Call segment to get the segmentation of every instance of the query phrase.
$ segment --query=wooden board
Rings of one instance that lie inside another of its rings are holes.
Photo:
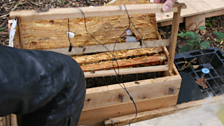
[[[200,15],[191,16],[186,18],[185,21],[185,30],[187,31],[196,30],[194,29],[199,29],[200,26],[205,26],[205,14],[198,14]]]
[[[138,85],[134,82],[129,82],[124,84],[131,95],[135,100],[136,101],[161,97],[163,96],[170,95],[169,90],[169,88],[173,88],[174,92],[171,93],[175,94],[175,95],[179,93],[179,91],[181,80],[180,76],[176,75],[176,76],[167,77],[163,77],[154,79],[150,79],[142,80],[138,81]],[[105,86],[87,89],[84,106],[84,110],[90,108],[94,108],[102,106],[118,104],[122,103],[131,102],[126,92],[121,88],[119,84],[114,84],[116,85]]]
[[[120,69],[119,71],[119,75],[135,74],[141,73],[154,72],[163,71],[167,71],[169,70],[168,65],[161,65],[157,66],[152,66],[146,67],[132,68]],[[85,78],[97,77],[101,77],[110,76],[116,75],[115,71],[113,70],[106,70],[102,71],[95,71],[94,73],[92,72],[84,72]],[[117,68],[116,71],[118,72]]]
[[[188,9],[183,9],[181,13],[181,17],[187,17],[196,15],[201,14],[209,13],[214,12],[212,16],[219,16],[219,15],[224,13],[224,12],[218,10],[223,10],[224,8],[223,0],[178,0],[178,2],[182,2],[186,4],[187,8]],[[160,22],[171,21],[173,17],[173,14],[169,12],[170,13],[158,13],[156,14],[156,18],[157,22]],[[218,12],[214,13],[216,12],[214,11],[219,11],[219,14]]]
[[[75,56],[72,57],[77,63],[82,64],[97,63],[101,61],[105,61],[115,59],[113,58],[120,59],[127,58],[132,56],[136,56],[149,55],[157,54],[163,51],[164,50],[160,47],[156,47],[158,48],[145,48],[137,49],[127,50],[123,50],[111,52],[100,53],[91,55]]]
[[[193,111],[197,110],[198,107],[201,107],[206,101],[209,102],[205,105],[217,106],[218,105],[222,105],[224,100],[224,95],[220,95],[222,96],[217,96],[207,101],[207,99],[200,100],[196,101],[192,101],[187,103],[183,103],[175,106],[157,109],[150,111],[143,112],[138,114],[137,118],[133,121],[133,123],[138,121],[141,126],[141,121],[146,120],[147,124],[149,124],[146,126],[150,126],[155,122],[157,122],[158,126],[159,126],[165,123],[170,126],[177,126],[173,124],[179,121],[181,116],[183,117],[186,112],[189,116],[190,115],[188,111],[191,111],[193,114]],[[132,119],[136,116],[133,114],[129,115],[123,116],[122,117],[112,118],[109,120],[105,121],[105,124],[108,126],[115,126],[113,125],[119,126],[124,125],[129,123],[131,119]],[[176,116],[178,116],[178,117],[174,117],[173,115],[164,117],[165,118],[170,120],[165,122],[161,121],[164,120],[162,116],[171,114],[176,112],[178,113],[180,112],[181,114]],[[150,120],[148,120],[153,118],[155,118],[156,121]],[[188,108],[192,108],[193,106],[193,110],[188,109]],[[212,126],[210,125],[204,125],[207,126]],[[209,106],[207,106],[210,108],[213,108]],[[181,111],[181,110],[185,110],[186,111]],[[161,118],[156,118],[156,117],[160,117]],[[209,122],[212,123],[216,123],[214,122]],[[136,123],[136,126],[137,126],[138,123]],[[171,120],[170,118],[171,116],[172,118]],[[172,120],[174,120],[174,121],[170,122]],[[215,111],[217,110],[212,109]],[[179,120],[176,120],[176,118]],[[132,124],[133,126],[135,125],[133,124]],[[194,108],[195,106],[196,108]],[[153,123],[151,123],[152,121]],[[142,126],[144,126],[143,124]]]
[[[131,114],[135,113],[135,109],[133,103],[131,102],[127,102],[129,103],[121,103],[114,106],[109,106],[98,108],[91,109],[82,111],[81,116],[79,122],[80,125],[93,126],[104,126],[104,120],[115,117],[119,117],[119,116]],[[166,96],[152,99],[143,100],[139,101],[135,101],[137,106],[138,106],[138,112],[146,111],[147,110],[159,108],[169,106],[175,105],[176,101],[177,101],[178,95],[170,95]]]
[[[68,48],[69,44],[67,35],[68,25],[68,20],[58,16],[59,19],[36,21],[29,22],[29,21],[21,21],[21,27],[23,30],[22,34],[23,38],[23,47],[26,49],[36,49],[40,50],[45,49]],[[129,25],[129,21],[127,15],[123,13],[124,16],[94,17],[86,18],[87,23],[86,23],[88,31],[94,36],[96,40],[102,44],[106,44],[115,43],[122,33],[127,29]],[[157,31],[157,25],[155,17],[155,14],[137,15],[132,15],[130,11],[130,16],[131,20],[135,26],[131,25],[130,29],[135,35],[137,40],[143,36],[143,40],[157,40],[158,36]],[[85,30],[83,16],[80,18],[76,18],[72,17],[69,22],[70,28],[70,32],[75,33],[75,37],[70,39],[71,42],[74,47],[80,47],[92,45],[101,45],[93,39]],[[14,41],[15,47],[19,48],[19,34],[16,34]],[[117,43],[126,42],[123,34],[121,40],[120,38]],[[12,12],[10,16],[14,19],[13,13],[18,16],[17,14],[21,15],[21,12]],[[149,1],[141,0],[136,4],[149,3]],[[80,10],[76,8],[67,8],[71,9],[72,15],[75,16],[73,9],[78,10],[80,14]],[[92,9],[96,11],[97,7],[91,8],[87,8],[84,10],[88,11]],[[158,7],[159,5],[146,4],[146,5]],[[32,14],[39,14],[35,11],[30,13]],[[26,17],[27,12],[22,14]],[[120,5],[120,3],[113,3],[116,5]],[[129,1],[127,4],[134,3]],[[69,13],[68,11],[64,11],[62,12]],[[39,16],[35,16],[35,18],[39,18]],[[111,8],[109,7],[102,7],[105,8]],[[137,6],[132,6],[135,8]],[[60,10],[55,9],[60,12]],[[67,14],[61,15],[63,16]],[[118,11],[112,11],[117,12]]]
[[[131,68],[136,65],[142,65],[149,66],[162,65],[164,60],[166,60],[166,55],[158,55],[160,54],[152,56],[147,56],[135,58],[127,59],[117,60],[117,62],[115,61],[109,61],[97,63],[92,64],[82,65],[80,66],[81,68],[84,72],[95,71],[111,69],[115,68],[116,70],[119,66],[119,68]]]

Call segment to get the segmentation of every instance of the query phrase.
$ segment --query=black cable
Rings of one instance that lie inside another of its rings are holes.
[[[69,44],[69,48],[68,52],[71,52],[72,50],[72,43],[70,41],[69,33],[70,29],[69,24],[69,17],[68,19],[68,39],[70,46]]]
[[[137,32],[141,35],[140,44],[142,47],[142,40],[143,36],[142,35],[135,27],[132,21],[131,20],[127,10],[126,6],[124,5],[126,12],[128,16],[129,21],[129,25],[127,29],[126,27],[126,29],[120,36],[116,41],[114,45],[113,52],[112,54],[111,51],[104,45],[97,40],[95,38],[87,29],[86,22],[86,18],[84,13],[80,8],[80,10],[84,17],[84,23],[86,32],[99,44],[101,45],[108,50],[108,52],[113,56],[112,65],[113,63],[113,68],[115,72],[117,80],[119,84],[122,88],[123,89],[125,90],[128,95],[130,99],[133,103],[135,108],[136,114],[135,113],[135,118],[134,118],[129,122],[129,126],[130,126],[131,122],[135,119],[136,119],[137,115],[137,106],[133,98],[128,91],[125,86],[123,82],[121,86],[121,81],[118,76],[119,76],[119,65],[117,61],[117,60],[114,55],[116,44],[118,41],[129,28],[130,30],[131,22],[133,26]],[[116,70],[114,66],[114,65],[113,61],[115,60],[117,65],[118,71],[118,73]]]

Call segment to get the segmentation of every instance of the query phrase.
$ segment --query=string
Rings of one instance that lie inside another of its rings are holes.
[[[129,22],[128,28],[126,28],[126,29],[120,36],[116,41],[114,45],[113,52],[112,54],[111,51],[103,44],[97,40],[95,38],[88,30],[86,24],[86,18],[84,13],[80,8],[81,13],[83,14],[84,20],[85,29],[88,34],[99,44],[105,48],[113,57],[112,63],[113,65],[113,69],[116,75],[116,76],[118,83],[125,91],[128,95],[130,99],[133,103],[135,108],[135,118],[134,118],[129,122],[129,126],[130,126],[131,122],[135,119],[136,119],[137,115],[137,106],[133,98],[130,94],[125,86],[125,85],[123,82],[121,86],[121,81],[118,76],[119,76],[119,65],[115,56],[114,55],[116,44],[118,41],[124,34],[128,29],[130,29],[131,24],[132,24],[135,30],[141,35],[141,39],[139,39],[139,41],[142,48],[142,40],[143,36],[142,35],[135,27],[129,16],[128,11],[125,5],[124,3],[124,5],[125,9],[128,16]],[[118,72],[117,72],[113,62],[115,59],[117,66],[117,68]]]

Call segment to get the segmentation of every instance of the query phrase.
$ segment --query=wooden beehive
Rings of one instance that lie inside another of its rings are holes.
[[[85,31],[83,15],[81,14],[80,9],[85,13],[89,31],[93,36],[110,50],[114,50],[114,43],[128,26],[128,20],[126,11],[124,5],[119,5],[120,3],[115,2],[113,6],[108,6],[88,8],[89,7],[79,8],[52,9],[47,12],[27,11],[17,11],[9,13],[11,19],[18,18],[18,25],[16,35],[14,41],[14,46],[17,48],[54,51],[72,56],[80,65],[84,72],[86,78],[90,78],[108,76],[114,76],[115,74],[113,68],[118,66],[110,60],[114,58],[112,56],[104,47],[98,43]],[[179,25],[180,12],[181,8],[185,8],[185,4],[176,4],[171,10],[174,14],[171,40],[160,40],[158,35],[155,17],[155,13],[163,13],[161,10],[163,4],[149,4],[148,2],[141,0],[143,1],[134,2],[134,5],[127,4],[126,7],[135,26],[143,36],[142,47],[139,42],[126,43],[124,38],[120,38],[115,47],[115,57],[123,59],[124,60],[117,60],[122,69],[118,70],[120,75],[155,72],[163,72],[163,76],[158,78],[130,82],[124,83],[127,89],[135,101],[139,112],[169,106],[175,105],[177,101],[180,86],[181,82],[181,78],[173,63],[178,29]],[[119,84],[114,84],[110,85],[92,88],[87,89],[84,107],[78,124],[95,126],[104,125],[103,121],[107,119],[124,115],[135,113],[135,110],[132,102],[129,97]],[[70,31],[76,33],[75,37],[70,40],[74,47],[72,51],[68,52],[67,23],[68,19],[66,18],[70,18]],[[136,39],[140,39],[141,35],[132,25],[130,29],[134,34]],[[157,55],[126,59],[133,54],[139,56],[150,54],[155,54]],[[146,66],[134,68],[132,66],[146,64]],[[170,47],[169,53],[165,46],[169,45]],[[158,55],[161,51],[163,54]],[[167,59],[168,63],[164,63]]]

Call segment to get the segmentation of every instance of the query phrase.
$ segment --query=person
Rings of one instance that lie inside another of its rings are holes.
[[[84,104],[86,89],[86,83],[83,71],[81,69],[78,63],[69,56],[53,52],[47,51],[23,50],[18,49],[4,46],[0,45],[0,105],[0,117],[8,115],[12,113],[16,114],[21,116],[21,126],[77,126]]]
[[[154,3],[164,3],[163,7],[163,11],[165,11],[165,12],[170,10],[177,0],[154,0]]]

